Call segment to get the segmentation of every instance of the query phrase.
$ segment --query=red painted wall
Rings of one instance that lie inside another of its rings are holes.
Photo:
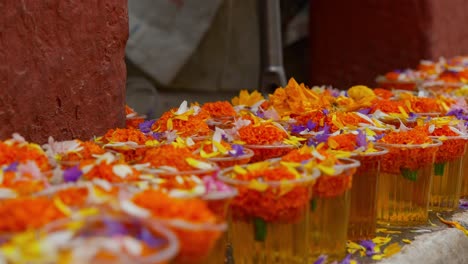
[[[415,67],[420,59],[433,59],[443,56],[449,57],[461,54],[468,54],[468,5],[468,1],[460,0],[417,0],[413,1],[403,0],[361,0],[357,1],[341,0],[310,0],[310,84],[332,84],[343,89],[355,84],[366,84],[373,85],[376,75],[395,69],[409,67]]]
[[[50,0],[46,1],[28,0],[18,1],[0,0],[0,58],[0,139],[5,139],[15,132],[19,132],[28,139],[38,142],[45,142],[49,135],[61,140],[75,138],[89,139],[94,135],[102,134],[109,128],[124,125],[124,112],[126,71],[124,59],[125,46],[128,35],[127,1],[123,0]]]

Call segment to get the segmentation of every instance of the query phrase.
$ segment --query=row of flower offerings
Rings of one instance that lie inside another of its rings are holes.
[[[342,91],[324,87],[308,87],[291,79],[286,87],[278,89],[266,98],[259,93],[243,91],[230,102],[222,101],[202,104],[183,102],[178,108],[170,109],[157,119],[147,120],[127,107],[127,127],[111,129],[106,133],[86,141],[77,140],[57,142],[52,139],[43,146],[28,142],[18,134],[0,143],[0,214],[4,214],[0,227],[3,238],[0,243],[0,261],[13,263],[223,263],[227,249],[237,263],[308,263],[323,260],[323,253],[336,260],[345,257],[347,239],[361,240],[374,238],[377,224],[394,227],[424,224],[428,221],[428,210],[443,211],[456,209],[461,195],[462,163],[467,139],[463,103],[449,96],[421,97],[413,94],[358,86]],[[393,245],[379,257],[385,257],[398,252],[398,247]]]

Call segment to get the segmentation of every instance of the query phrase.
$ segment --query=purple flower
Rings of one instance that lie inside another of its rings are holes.
[[[372,108],[364,108],[357,111],[362,114],[367,115],[370,113],[371,109]]]
[[[326,142],[328,139],[330,135],[329,133],[330,131],[330,126],[327,124],[326,123],[322,130],[323,133],[319,134],[315,136],[315,142],[318,143]]]
[[[292,124],[291,129],[291,133],[300,134],[298,133],[302,132],[307,129],[307,127],[302,125],[296,125]]]
[[[221,136],[222,140],[227,141],[229,141],[227,136],[224,134],[222,134],[222,138]]]
[[[382,134],[378,134],[374,136],[374,141],[377,141],[383,138],[385,135],[383,132]]]
[[[467,210],[468,208],[468,200],[466,199],[460,199],[459,202],[459,208],[465,210]]]
[[[362,246],[366,249],[366,256],[371,256],[375,254],[376,254],[375,249],[374,251],[376,245],[375,244],[372,240],[364,240],[359,244]]]
[[[308,130],[311,131],[317,127],[317,123],[316,123],[311,120],[309,120],[306,125]]]
[[[322,255],[312,264],[324,264],[327,259],[327,256],[323,255]]]
[[[153,132],[152,135],[152,136],[154,139],[159,141],[160,140],[163,138],[164,133],[157,132]]]
[[[106,230],[106,235],[111,236],[115,236],[124,235],[128,234],[128,231],[124,224],[121,223],[117,221],[110,219],[105,219],[103,220]]]
[[[418,116],[419,118],[419,115],[415,113],[411,112],[409,114],[409,120],[415,120]]]
[[[306,141],[307,146],[317,146],[318,144],[313,137],[309,137],[311,138],[308,138],[307,143]]]
[[[139,124],[139,128],[142,133],[149,133],[151,132],[151,128],[152,126],[156,120],[155,119],[151,120],[145,121]]]
[[[63,178],[65,182],[77,182],[83,173],[79,168],[78,166],[75,166],[71,168],[65,170],[63,174]]]
[[[351,254],[349,254],[339,263],[342,264],[350,264],[351,260]]]
[[[146,228],[144,226],[141,230],[139,235],[138,238],[143,241],[151,248],[158,248],[168,242],[165,239],[156,237]]]
[[[228,152],[230,156],[234,157],[238,157],[245,154],[244,149],[242,145],[234,144],[232,146],[232,150]]]
[[[324,115],[328,115],[329,114],[329,110],[327,109],[323,109],[322,112]]]
[[[325,124],[322,130],[325,134],[329,134],[330,132],[330,126],[327,124]]]
[[[366,134],[361,130],[359,130],[357,136],[357,143],[358,147],[363,147],[367,148],[368,144]]]
[[[17,171],[17,168],[19,164],[20,163],[16,161],[12,163],[5,168],[4,169],[3,171],[6,172],[12,172]]]
[[[323,143],[327,142],[327,141],[330,136],[329,134],[325,133],[317,135],[315,137],[315,143],[320,144],[318,143]]]
[[[263,111],[259,110],[255,113],[255,115],[260,118],[265,118],[265,115]]]
[[[447,116],[454,116],[458,119],[463,120],[465,119],[465,117],[463,109],[454,109],[450,111],[447,114]]]

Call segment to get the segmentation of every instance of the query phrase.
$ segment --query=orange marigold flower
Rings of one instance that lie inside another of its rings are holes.
[[[431,134],[431,136],[458,136],[460,135],[450,129],[450,126],[446,125],[442,125],[444,126],[436,127],[434,130]]]
[[[407,113],[409,110],[403,101],[390,100],[376,99],[372,101],[372,102],[373,107],[371,112],[375,112],[375,111],[379,110],[385,113],[401,113],[400,108],[403,108]]]
[[[189,114],[183,114],[179,116],[175,114],[179,109],[175,108],[166,112],[152,125],[151,130],[158,132],[162,132],[175,130],[179,135],[183,137],[198,136],[204,136],[209,135],[211,131],[206,121],[209,117],[209,113],[205,110],[201,109],[198,114],[193,113]]]
[[[201,108],[206,111],[211,115],[209,116],[217,118],[224,117],[236,116],[236,113],[233,106],[227,101],[219,101],[215,102],[211,102],[205,103]]]
[[[29,197],[27,198],[21,198],[5,200],[0,203],[0,217],[3,221],[0,221],[0,231],[7,233],[10,232],[18,232],[40,228],[51,222],[66,217],[56,206],[53,200],[46,197]]]
[[[393,92],[389,90],[380,88],[375,88],[374,91],[375,94],[382,99],[389,99],[393,96]]]
[[[83,150],[76,152],[75,151],[66,153],[62,156],[61,155],[61,160],[64,161],[78,161],[85,160],[94,159],[93,155],[100,155],[105,153],[105,150],[100,146],[93,142],[89,141],[85,141],[85,142],[77,140],[80,142],[80,146]]]
[[[400,75],[398,72],[392,71],[390,72],[389,72],[385,74],[385,78],[390,81],[397,81]]]
[[[47,171],[51,170],[51,166],[49,162],[48,158],[45,153],[38,145],[31,143],[17,143],[9,144],[0,142],[0,165],[7,165],[12,163],[16,161],[20,163],[25,163],[28,161],[34,161],[41,171]]]
[[[240,140],[244,141],[246,144],[259,145],[265,145],[270,144],[279,143],[288,138],[287,133],[274,125],[270,123],[260,124],[256,125],[252,124],[243,127],[238,130]]]
[[[329,137],[328,140],[328,146],[330,149],[337,150],[349,151],[353,151],[358,147],[357,144],[357,135],[355,135],[350,133],[348,134],[342,134],[334,136]]]
[[[428,126],[418,126],[408,131],[393,131],[385,135],[379,142],[391,144],[419,144],[432,143],[432,139],[429,137]]]
[[[216,223],[217,220],[215,215],[210,211],[206,203],[202,200],[197,198],[183,199],[173,198],[161,191],[150,189],[137,194],[132,199],[135,204],[141,207],[148,209],[155,217],[165,219],[174,219],[174,218],[186,220],[195,223]]]
[[[178,147],[171,145],[163,145],[158,147],[147,150],[146,154],[140,162],[141,163],[149,163],[155,167],[168,166],[173,167],[181,171],[191,171],[195,169],[185,159],[190,158],[200,160],[201,158],[194,154],[187,148]]]
[[[304,210],[308,210],[307,206],[311,196],[308,185],[297,184],[292,189],[281,195],[280,194],[281,187],[269,187],[264,191],[261,192],[244,186],[238,186],[239,193],[232,202],[231,207],[233,213],[233,217],[237,219],[250,219],[256,217],[261,218],[268,222],[288,222],[292,223],[300,219]],[[286,167],[271,168],[249,172],[245,174],[236,174],[236,179],[241,180],[256,180],[261,179],[264,181],[278,181],[295,179],[295,175],[289,171]]]
[[[101,179],[114,183],[127,182],[138,180],[139,176],[140,176],[140,172],[134,168],[129,166],[124,163],[118,162],[111,163],[109,164],[105,162],[103,162],[94,165],[90,171],[83,175],[86,180]],[[115,166],[126,166],[125,169],[126,171],[129,170],[129,172],[119,173],[116,169],[120,168]]]
[[[148,139],[148,137],[139,130],[135,129],[122,129],[116,128],[118,129],[110,129],[103,137],[104,144],[105,143],[125,142],[130,141],[135,142],[139,144],[140,145],[144,145],[145,143]]]

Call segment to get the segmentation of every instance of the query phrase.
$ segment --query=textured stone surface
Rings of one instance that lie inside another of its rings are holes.
[[[373,84],[376,75],[398,68],[415,67],[420,59],[428,59],[468,53],[468,31],[465,26],[468,22],[468,1],[460,0],[449,0],[445,1],[433,0],[410,1],[404,0],[361,0],[358,5],[354,1],[344,0],[310,0],[310,82],[316,84],[332,84],[341,88],[347,88],[351,85],[358,84]]]
[[[49,0],[45,1],[29,0],[16,1],[0,0],[0,9],[3,13],[0,17],[0,139],[5,139],[15,132],[19,132],[28,139],[38,142],[45,142],[49,135],[61,140],[75,138],[89,139],[90,137],[104,133],[107,129],[124,125],[125,84],[126,72],[124,58],[125,45],[128,35],[127,0]]]

